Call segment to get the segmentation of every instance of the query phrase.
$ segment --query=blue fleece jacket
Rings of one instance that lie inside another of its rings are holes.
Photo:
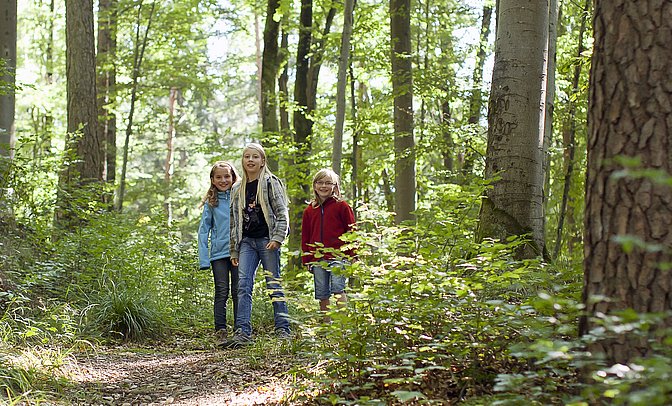
[[[231,195],[230,190],[223,192],[218,192],[218,205],[212,208],[207,201],[204,205],[198,232],[198,249],[200,269],[206,269],[210,268],[210,263],[215,260],[230,257],[230,209]]]

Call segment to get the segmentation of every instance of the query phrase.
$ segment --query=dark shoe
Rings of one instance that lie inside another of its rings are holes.
[[[221,346],[227,341],[228,335],[226,329],[220,329],[215,332],[215,339],[216,345]]]
[[[240,348],[251,345],[252,341],[250,337],[245,335],[241,333],[238,333],[231,338],[225,341],[220,346],[227,349],[235,349]]]
[[[291,332],[287,330],[281,329],[277,330],[276,331],[276,335],[278,339],[287,341],[291,340]]]

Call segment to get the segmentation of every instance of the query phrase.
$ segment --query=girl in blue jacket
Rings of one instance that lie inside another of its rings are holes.
[[[230,215],[231,187],[239,178],[233,165],[226,161],[218,161],[212,167],[210,173],[210,187],[201,204],[203,208],[198,234],[198,248],[200,270],[212,268],[214,280],[214,322],[218,345],[222,344],[227,338],[227,304],[230,289],[233,305],[234,323],[236,318],[238,299],[238,268],[232,264],[230,256]]]

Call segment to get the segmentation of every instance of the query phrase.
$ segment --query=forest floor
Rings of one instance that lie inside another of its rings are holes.
[[[273,351],[273,362],[256,362],[251,348],[232,350],[221,349],[201,339],[177,338],[173,342],[148,345],[124,345],[108,346],[71,353],[59,371],[65,383],[38,404],[45,405],[165,405],[201,406],[210,405],[262,405],[289,404],[287,398],[297,390],[291,384],[290,370],[293,357],[288,351]],[[278,348],[281,343],[264,343]]]

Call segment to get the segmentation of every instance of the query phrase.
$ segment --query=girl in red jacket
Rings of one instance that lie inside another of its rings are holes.
[[[313,184],[314,197],[304,211],[302,221],[302,261],[314,276],[315,298],[319,301],[320,311],[328,311],[331,295],[336,296],[338,305],[344,305],[346,301],[345,289],[347,278],[338,271],[343,269],[346,264],[346,258],[354,256],[351,251],[344,252],[339,249],[345,243],[339,238],[345,233],[351,230],[355,222],[353,210],[341,197],[339,185],[339,176],[333,171],[329,169],[321,169],[313,178]]]

